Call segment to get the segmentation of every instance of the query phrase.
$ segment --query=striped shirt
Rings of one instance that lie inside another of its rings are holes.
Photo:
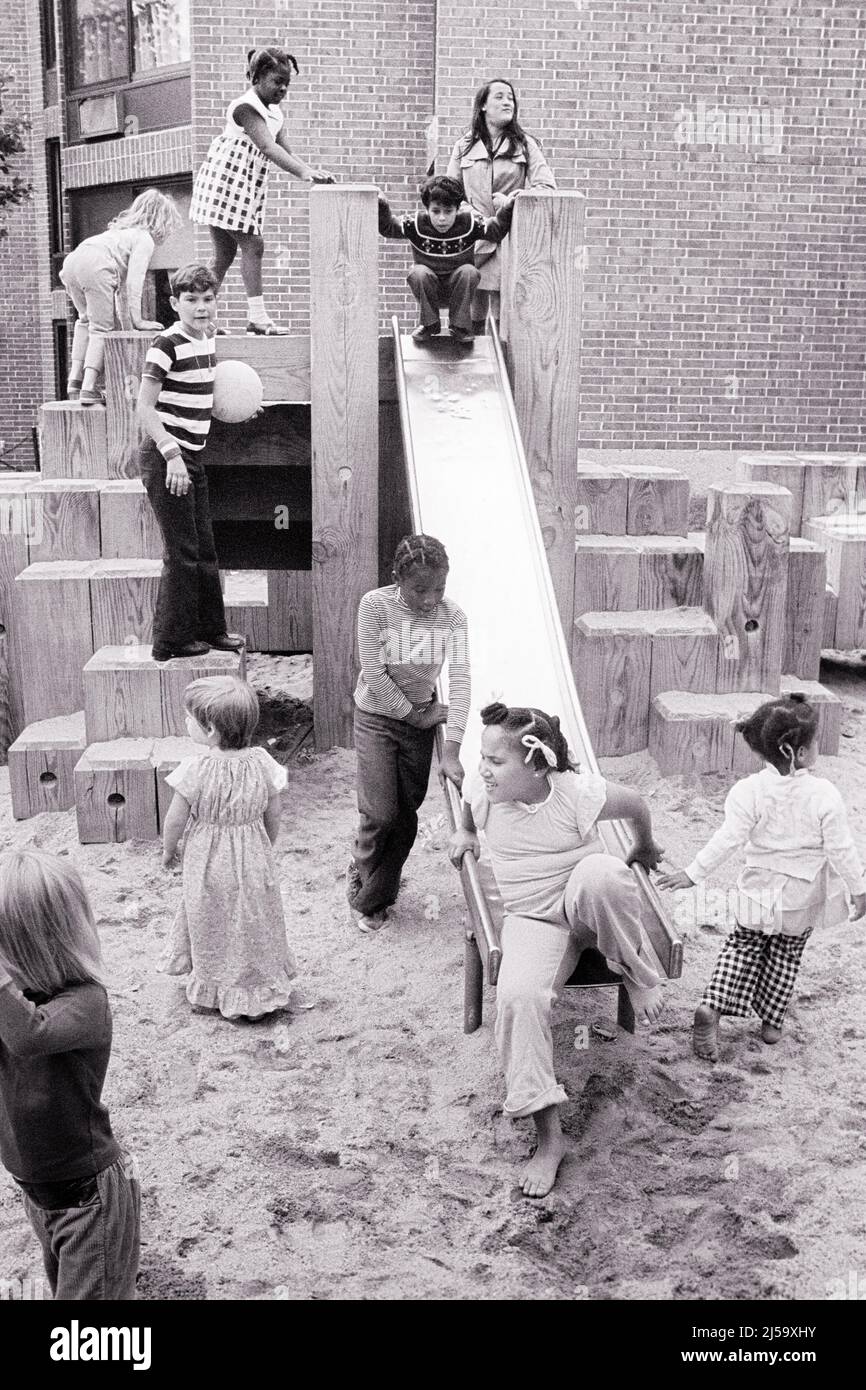
[[[360,601],[358,616],[358,641],[361,671],[354,694],[355,704],[362,710],[404,720],[414,707],[428,703],[434,696],[434,686],[446,662],[448,666],[449,712],[445,735],[447,741],[461,742],[465,730],[470,704],[470,672],[466,615],[452,600],[444,597],[430,616],[412,612],[399,595],[399,587],[395,584],[367,592]]]
[[[156,337],[148,350],[143,375],[162,383],[155,409],[167,432],[187,451],[200,451],[205,447],[213,409],[213,385],[216,362],[213,337],[193,338],[178,322]]]

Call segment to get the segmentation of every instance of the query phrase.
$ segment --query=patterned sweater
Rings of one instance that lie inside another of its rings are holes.
[[[433,269],[437,274],[446,275],[461,265],[474,263],[474,245],[479,241],[500,242],[508,233],[513,213],[513,204],[505,205],[495,217],[483,218],[470,209],[460,208],[454,222],[445,234],[439,233],[433,227],[426,209],[421,208],[414,214],[394,215],[384,197],[379,198],[379,231],[386,238],[409,240],[415,262]]]

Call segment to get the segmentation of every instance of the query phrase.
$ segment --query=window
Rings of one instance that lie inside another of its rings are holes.
[[[70,83],[73,90],[102,85],[128,83],[138,77],[149,77],[190,62],[189,0],[67,0],[67,23],[72,42]]]
[[[46,159],[48,206],[49,251],[51,266],[51,281],[52,289],[60,287],[59,272],[64,255],[63,214],[63,189],[60,142],[56,139],[46,140]]]
[[[43,69],[47,71],[56,67],[57,59],[56,30],[55,25],[54,0],[40,0],[40,21],[42,52]]]

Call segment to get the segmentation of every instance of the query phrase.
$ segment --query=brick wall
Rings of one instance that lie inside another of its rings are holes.
[[[222,130],[227,102],[244,90],[244,57],[247,46],[284,43],[297,57],[301,73],[294,80],[284,107],[291,147],[310,162],[328,167],[343,181],[379,184],[398,210],[415,206],[417,187],[427,167],[426,130],[433,116],[433,67],[435,0],[350,0],[343,6],[328,0],[298,0],[290,6],[256,0],[254,25],[247,19],[253,7],[238,0],[193,0],[193,115],[195,168],[205,156],[211,138]],[[297,333],[308,330],[308,185],[274,169],[269,177],[264,284],[266,302],[273,316]],[[380,243],[382,324],[396,311],[410,324],[413,302],[404,282],[411,263],[408,248]],[[245,303],[238,269],[233,267],[224,283],[222,320],[239,327],[245,323]],[[199,231],[197,244],[203,257],[210,253],[207,232]]]
[[[580,427],[584,445],[857,448],[863,439],[866,312],[864,141],[866,117],[862,6],[813,0],[577,0],[573,3],[470,4],[467,0],[441,0],[438,7],[437,100],[442,158],[470,113],[472,92],[491,75],[511,77],[518,90],[524,124],[540,134],[561,187],[582,189],[587,194],[587,261]]]
[[[8,0],[0,9],[0,49],[5,67],[11,67],[11,79],[5,90],[4,116],[30,119],[33,127],[25,137],[29,151],[16,162],[16,171],[33,184],[33,199],[6,209],[4,219],[8,234],[0,243],[0,438],[5,442],[0,467],[33,467],[36,459],[31,442],[32,427],[36,422],[36,407],[43,398],[53,396],[53,356],[50,309],[50,283],[48,262],[47,177],[45,160],[41,56],[37,0]]]

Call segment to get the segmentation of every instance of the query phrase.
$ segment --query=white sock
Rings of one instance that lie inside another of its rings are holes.
[[[248,297],[248,313],[249,321],[258,324],[264,324],[268,322],[268,315],[265,309],[263,296],[256,297]]]

